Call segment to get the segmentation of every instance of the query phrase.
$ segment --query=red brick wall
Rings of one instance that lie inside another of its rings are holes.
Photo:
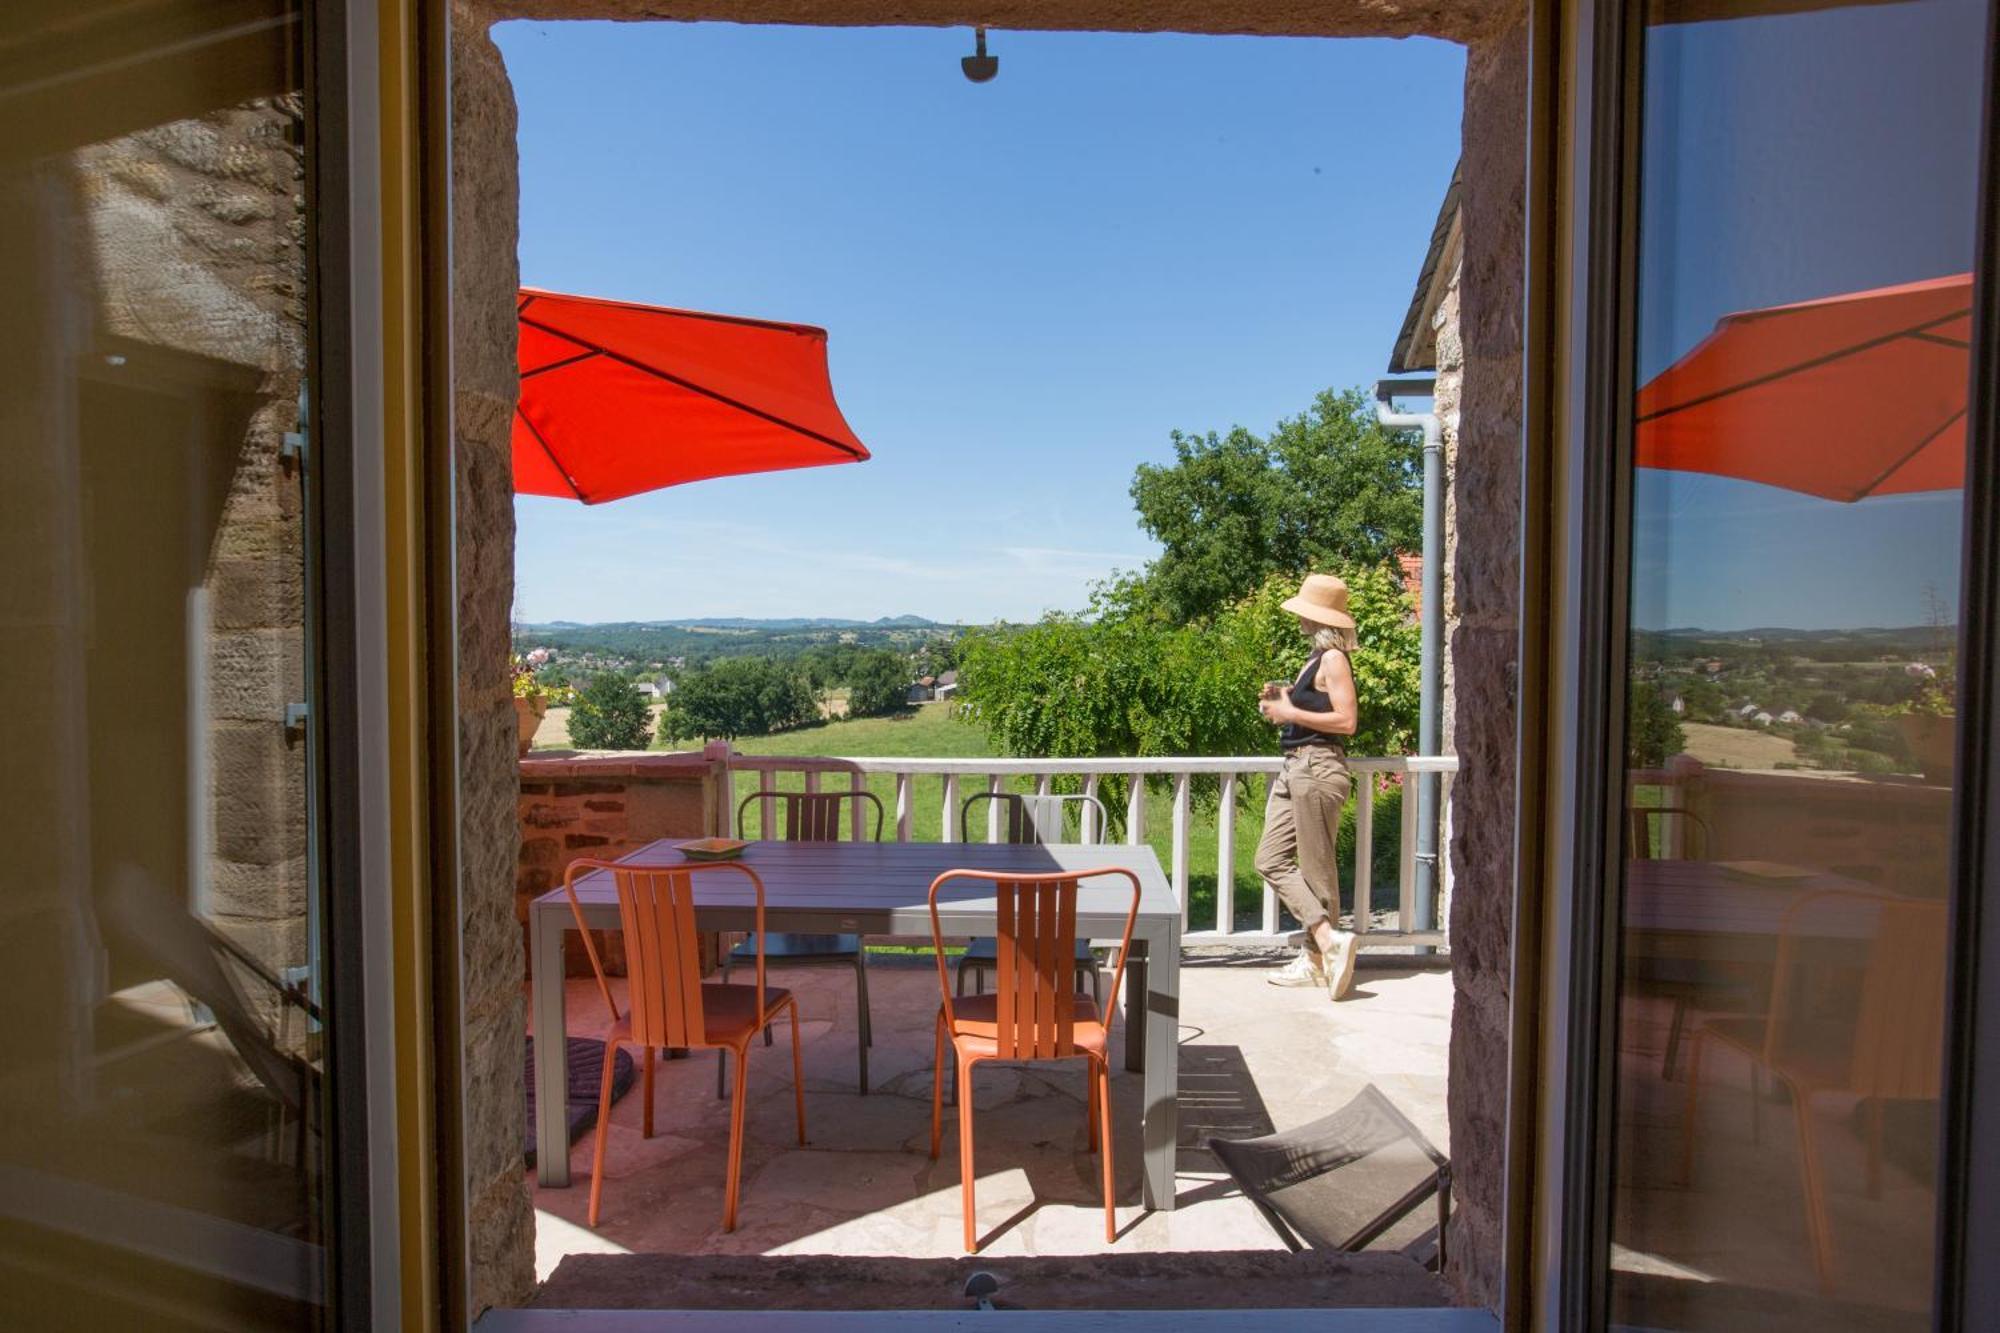
[[[561,886],[565,869],[578,858],[616,858],[658,839],[700,837],[711,831],[710,761],[700,753],[534,756],[521,760],[518,807],[521,836],[515,895],[517,919],[522,927],[524,958],[528,956],[527,912],[533,899]],[[589,975],[589,965],[578,936],[568,940],[565,968],[570,975]],[[623,970],[615,933],[605,938],[607,961]]]

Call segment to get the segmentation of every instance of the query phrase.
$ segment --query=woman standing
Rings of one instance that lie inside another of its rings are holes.
[[[1313,649],[1291,685],[1267,684],[1258,708],[1265,718],[1278,726],[1284,765],[1270,787],[1263,834],[1255,858],[1256,866],[1303,928],[1305,943],[1298,957],[1268,978],[1274,986],[1326,986],[1333,1000],[1343,999],[1351,988],[1356,947],[1355,935],[1334,928],[1340,905],[1336,845],[1342,808],[1353,787],[1345,762],[1344,738],[1355,733],[1359,715],[1349,656],[1356,646],[1355,622],[1348,609],[1348,586],[1337,576],[1314,574],[1305,579],[1299,593],[1281,605],[1296,616]]]

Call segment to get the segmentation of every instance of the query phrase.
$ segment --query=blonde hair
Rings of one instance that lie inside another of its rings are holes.
[[[1320,652],[1335,650],[1350,654],[1358,648],[1358,636],[1353,628],[1326,626],[1316,627],[1311,639],[1313,647]]]

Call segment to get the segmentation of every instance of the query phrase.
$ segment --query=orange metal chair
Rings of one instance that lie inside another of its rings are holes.
[[[647,869],[607,861],[577,860],[568,867],[563,883],[611,1019],[604,1035],[605,1053],[588,1210],[589,1225],[598,1224],[616,1053],[621,1044],[643,1048],[643,1135],[652,1137],[655,1052],[671,1048],[732,1050],[737,1054],[723,1230],[736,1228],[746,1107],[747,1054],[755,1034],[781,1014],[790,1013],[798,1142],[807,1142],[797,1004],[787,990],[765,986],[765,962],[761,946],[755,952],[755,986],[703,983],[694,913],[694,878],[698,874],[725,873],[746,876],[754,886],[756,939],[762,941],[766,893],[761,878],[749,867],[733,861]],[[610,872],[616,888],[627,968],[628,1013],[620,1015],[602,960],[574,889],[578,876],[597,871]]]
[[[1023,875],[973,870],[950,870],[933,881],[928,898],[942,999],[936,1026],[931,1158],[940,1156],[946,1043],[952,1046],[956,1073],[965,1248],[976,1252],[972,1071],[980,1060],[1039,1062],[1082,1058],[1086,1061],[1089,1147],[1100,1153],[1107,1243],[1116,1239],[1114,1166],[1109,1101],[1109,1025],[1116,1008],[1140,898],[1140,880],[1126,868],[1105,868],[1086,872]],[[997,988],[994,994],[954,998],[937,905],[940,890],[950,882],[969,880],[991,884],[997,896]],[[1091,996],[1072,990],[1079,882],[1107,876],[1121,876],[1131,884],[1131,899],[1102,1017]]]
[[[1753,1071],[1768,1070],[1786,1086],[1796,1119],[1808,1235],[1820,1284],[1827,1288],[1836,1268],[1820,1151],[1810,1103],[1820,1094],[1848,1095],[1870,1105],[1866,1179],[1869,1198],[1880,1197],[1884,1100],[1936,1100],[1940,1094],[1946,996],[1947,908],[1944,902],[1825,889],[1803,895],[1788,908],[1779,935],[1768,1017],[1717,1017],[1703,1022],[1694,1034],[1680,1164],[1681,1180],[1690,1180],[1704,1047],[1714,1040],[1749,1058]],[[1844,936],[1853,936],[1856,916],[1866,918],[1866,957],[1854,1012],[1829,1019],[1794,1013],[1802,968],[1799,956],[1835,938],[1824,926],[1845,916]],[[1753,1080],[1751,1105],[1756,1112],[1758,1093]]]

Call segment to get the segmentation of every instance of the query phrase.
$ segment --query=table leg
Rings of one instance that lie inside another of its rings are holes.
[[[1148,940],[1147,1011],[1143,1083],[1144,1203],[1149,1208],[1165,1211],[1174,1208],[1178,1129],[1179,923],[1175,920],[1164,923],[1161,934]]]
[[[567,910],[544,907],[535,910],[531,951],[533,1028],[535,1034],[537,1183],[542,1187],[565,1187],[570,1183],[566,1118],[567,1060],[563,940]]]
[[[1135,940],[1133,956],[1128,959],[1124,984],[1126,1015],[1125,1066],[1128,1072],[1141,1073],[1145,1067],[1147,1024],[1148,969],[1144,942]]]

